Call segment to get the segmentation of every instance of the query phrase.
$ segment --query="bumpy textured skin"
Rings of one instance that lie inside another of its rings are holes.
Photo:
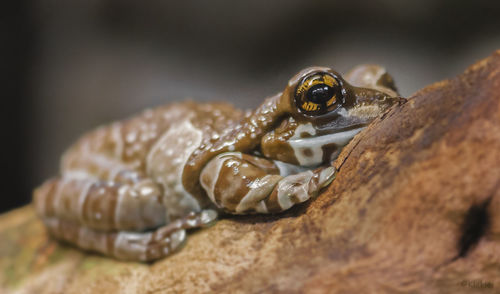
[[[336,73],[326,68],[308,68],[293,77],[283,92],[267,99],[256,110],[244,112],[224,103],[207,103],[183,102],[145,111],[136,117],[99,128],[82,137],[63,155],[60,176],[47,181],[34,192],[34,202],[38,212],[52,235],[87,250],[95,251],[121,259],[148,261],[166,256],[180,247],[186,237],[186,229],[206,226],[216,219],[216,210],[236,214],[280,212],[309,199],[334,178],[335,169],[328,164],[359,130],[398,100],[392,80],[382,68],[377,66],[362,66],[355,69],[342,80],[346,99],[338,108],[338,113],[320,118],[303,116],[294,103],[295,90],[304,76],[318,71]]]
[[[191,101],[145,111],[138,116],[125,121],[102,127],[84,136],[64,154],[61,164],[61,176],[48,181],[35,191],[35,203],[38,213],[43,217],[48,228],[55,237],[74,243],[83,248],[93,250],[119,258],[128,259],[150,260],[155,258],[157,254],[148,254],[146,245],[126,253],[120,252],[136,239],[147,244],[151,238],[150,234],[125,235],[114,231],[140,231],[161,226],[209,205],[209,200],[198,195],[193,196],[185,191],[180,181],[181,175],[189,155],[203,141],[212,141],[219,136],[243,114],[228,104],[198,104]],[[157,250],[165,250],[165,255],[171,252],[170,242],[165,242],[165,247]],[[146,255],[137,257],[137,251],[142,251]],[[181,233],[179,237],[184,238],[185,234]],[[128,237],[134,240],[121,240]]]

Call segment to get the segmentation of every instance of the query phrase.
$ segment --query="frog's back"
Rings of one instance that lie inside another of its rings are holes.
[[[146,110],[130,118],[100,127],[87,133],[78,139],[65,154],[62,161],[62,171],[76,168],[77,158],[81,158],[91,154],[118,161],[142,170],[147,170],[146,163],[148,154],[166,132],[175,132],[178,138],[185,136],[184,132],[195,130],[202,132],[203,141],[210,141],[210,138],[216,138],[241,117],[242,112],[231,105],[226,103],[196,103],[192,101],[175,103]],[[168,145],[175,142],[164,142]]]
[[[185,191],[182,185],[182,173],[188,159],[194,151],[204,144],[209,145],[231,129],[232,125],[238,122],[242,115],[241,111],[226,103],[197,103],[190,101],[162,106],[144,111],[134,117],[97,128],[81,137],[64,155],[61,162],[61,172],[63,176],[69,174],[81,174],[81,170],[86,175],[113,182],[115,176],[109,173],[114,170],[118,172],[129,171],[137,176],[144,175],[163,187],[164,195],[164,205],[169,208],[172,216],[181,216],[193,210],[197,210],[206,205],[207,200],[199,195],[191,195]]]

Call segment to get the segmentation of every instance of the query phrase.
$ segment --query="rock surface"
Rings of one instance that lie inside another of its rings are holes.
[[[171,257],[152,264],[125,263],[80,251],[49,239],[30,206],[0,216],[0,292],[39,293],[170,293],[175,292],[198,293],[206,292],[227,293],[500,293],[500,152],[500,50],[491,56],[475,64],[458,77],[434,84],[414,94],[406,103],[392,109],[356,137],[345,149],[335,164],[340,170],[335,181],[316,199],[279,216],[241,216],[224,219],[212,227],[192,234],[183,250]]]

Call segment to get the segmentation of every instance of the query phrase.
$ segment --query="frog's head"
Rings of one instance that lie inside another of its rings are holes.
[[[336,72],[329,68],[321,67],[310,67],[301,71],[291,79],[280,97],[280,107],[286,110],[286,116],[277,128],[266,134],[261,140],[261,151],[266,157],[303,166],[314,166],[331,161],[338,155],[342,147],[346,144],[368,124],[394,104],[399,102],[402,98],[398,97],[391,79],[383,69],[379,67],[368,66],[354,72],[347,78],[353,84],[349,83]],[[358,87],[352,84],[362,85]]]

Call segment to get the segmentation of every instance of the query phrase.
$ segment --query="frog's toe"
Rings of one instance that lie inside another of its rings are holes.
[[[170,238],[170,248],[173,250],[175,250],[183,245],[186,240],[186,230],[182,229],[171,234],[169,238]]]
[[[319,179],[318,184],[319,182],[319,187],[322,188],[327,186],[334,180],[336,175],[336,171],[335,167],[330,167],[323,169],[319,174]]]
[[[211,209],[206,209],[201,212],[200,217],[201,223],[203,227],[205,227],[213,225],[217,219],[218,215],[216,211]]]

